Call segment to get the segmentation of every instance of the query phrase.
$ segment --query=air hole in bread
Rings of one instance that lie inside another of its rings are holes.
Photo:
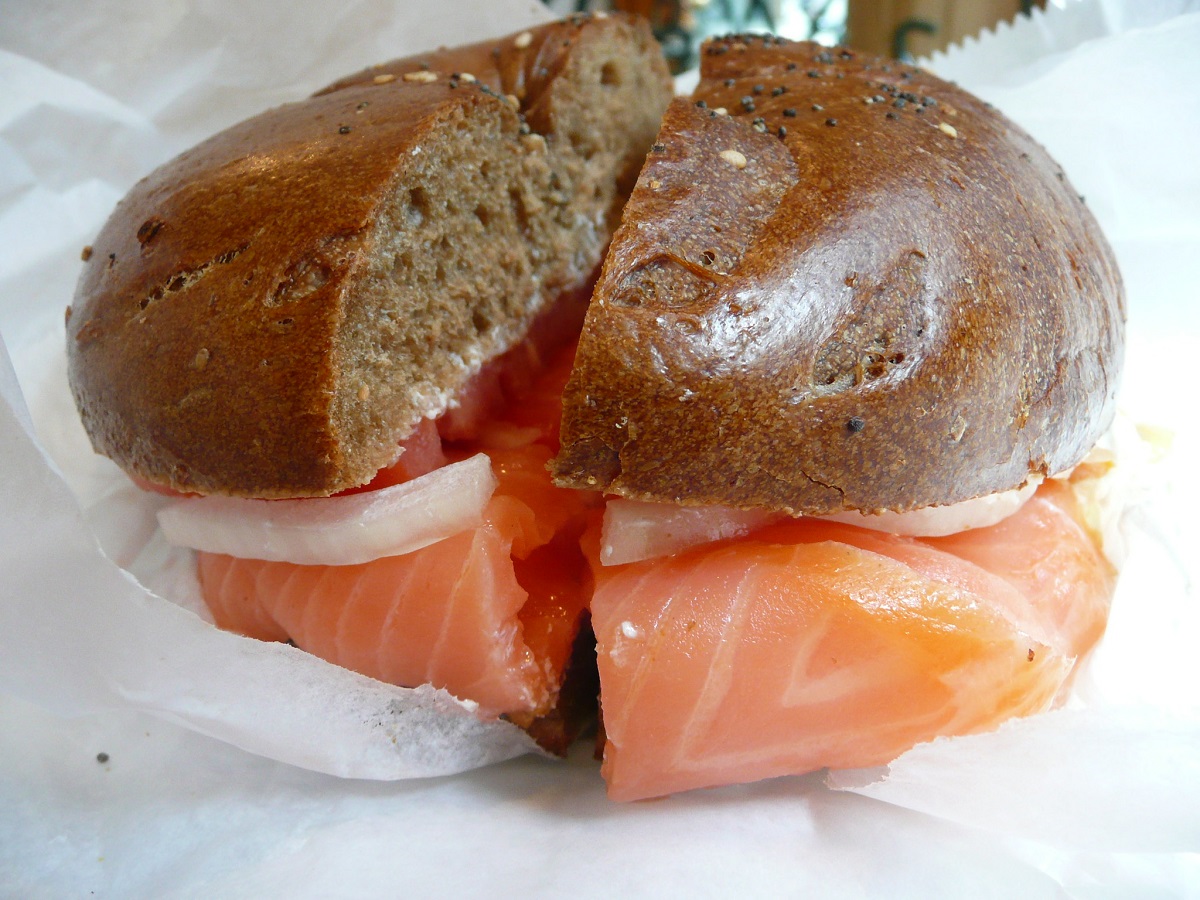
[[[529,232],[529,212],[520,187],[515,185],[509,188],[508,192],[509,200],[517,226],[523,234]]]
[[[409,204],[406,210],[408,224],[412,227],[419,226],[430,213],[428,193],[421,187],[414,187],[409,190]]]
[[[614,61],[610,61],[601,66],[600,79],[600,83],[605,86],[610,87],[620,86],[623,82],[623,74],[619,65]]]

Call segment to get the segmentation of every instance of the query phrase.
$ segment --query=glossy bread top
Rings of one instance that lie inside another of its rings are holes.
[[[677,99],[669,110],[607,257],[564,400],[562,451],[553,468],[560,483],[641,499],[818,513],[844,509],[900,510],[958,501],[1019,486],[1030,473],[1054,473],[1078,462],[1110,424],[1123,354],[1124,296],[1114,257],[1091,214],[1056,163],[1021,129],[974,96],[913,67],[836,48],[746,35],[709,42],[702,53],[702,80],[690,100]]]

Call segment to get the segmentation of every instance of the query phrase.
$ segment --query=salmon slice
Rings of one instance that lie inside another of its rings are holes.
[[[770,526],[745,539],[699,548],[676,557],[607,568],[599,566],[597,536],[590,541],[596,585],[591,611],[596,638],[606,744],[602,769],[614,800],[634,800],[695,788],[836,768],[883,765],[925,739],[988,730],[1010,717],[1045,710],[1057,699],[1077,660],[1091,648],[1102,633],[1116,576],[1085,527],[1068,487],[1048,482],[1018,513],[998,525],[943,539],[906,538],[808,518]]]
[[[389,683],[412,686],[428,683],[479,705],[482,716],[506,715],[525,727],[549,711],[556,701],[591,591],[591,572],[578,543],[588,511],[601,503],[599,496],[554,487],[545,466],[556,450],[559,398],[570,368],[573,345],[552,353],[535,342],[487,372],[482,387],[473,388],[450,433],[463,433],[468,423],[479,435],[444,442],[440,424],[424,423],[407,443],[397,464],[381,472],[366,490],[401,483],[443,463],[487,452],[499,483],[481,525],[412,553],[351,566],[310,566],[199,553],[199,573],[203,595],[219,627],[263,640],[292,640],[298,647],[336,664]]]
[[[389,683],[412,686],[429,683],[479,704],[482,715],[545,713],[553,703],[589,593],[590,577],[570,524],[585,506],[586,499],[552,487],[544,468],[550,450],[533,444],[521,450],[505,451],[495,466],[500,483],[480,526],[414,552],[351,566],[310,566],[199,553],[199,573],[205,599],[219,627],[264,640],[292,640],[298,647],[339,665]],[[553,554],[553,565],[546,565],[537,550],[548,546],[562,530],[568,552]]]

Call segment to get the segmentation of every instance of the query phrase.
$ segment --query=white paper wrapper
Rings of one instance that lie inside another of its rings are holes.
[[[442,691],[397,689],[348,673],[288,647],[250,641],[217,631],[204,621],[187,553],[170,553],[154,530],[155,499],[140,496],[117,471],[89,452],[64,382],[61,319],[79,249],[131,182],[176,150],[256,109],[303,96],[345,72],[462,36],[480,39],[546,16],[539,6],[524,1],[479,17],[462,7],[435,23],[364,3],[347,12],[345,34],[289,14],[231,29],[233,4],[153,6],[133,37],[122,33],[129,11],[117,3],[94,21],[21,11],[20,57],[6,57],[17,92],[2,134],[15,194],[0,219],[12,266],[4,270],[4,337],[19,368],[43,447],[36,444],[7,358],[0,357],[0,445],[4,447],[0,486],[7,507],[0,528],[0,562],[7,598],[0,611],[0,686],[58,711],[77,713],[109,708],[141,708],[274,759],[347,777],[388,779],[448,774],[532,751],[526,735],[505,723],[485,723]],[[48,292],[39,275],[50,269],[68,275]],[[155,587],[193,612],[162,601],[144,587]],[[58,462],[67,483],[57,478],[40,449]],[[125,61],[112,52],[118,37],[131,54]],[[79,236],[63,245],[73,225]]]
[[[444,693],[384,687],[290,649],[219,633],[204,621],[187,556],[169,552],[153,532],[154,501],[137,494],[111,464],[92,456],[65,387],[62,312],[72,295],[80,251],[133,180],[194,141],[264,107],[299,97],[346,72],[418,49],[513,31],[545,14],[536,3],[489,0],[438,7],[359,0],[337,10],[303,2],[268,11],[222,0],[152,4],[115,0],[68,10],[9,0],[0,12],[0,328],[13,363],[0,366],[0,894],[146,896],[378,895],[463,894],[636,892],[925,896],[995,892],[1028,897],[1148,888],[1172,895],[1199,890],[1200,790],[1200,617],[1195,600],[1198,430],[1186,395],[1200,323],[1200,171],[1190,159],[1200,142],[1200,14],[1195,3],[1077,3],[933,59],[932,65],[1013,115],[1060,159],[1112,238],[1130,291],[1129,353],[1122,401],[1127,418],[1172,430],[1175,442],[1164,460],[1135,467],[1136,506],[1125,527],[1129,555],[1108,634],[1067,709],[982,735],[921,746],[884,771],[819,775],[704,792],[631,807],[611,807],[585,753],[561,765],[530,756],[442,780],[361,782],[459,771],[524,752],[530,744],[512,728],[482,724]]]

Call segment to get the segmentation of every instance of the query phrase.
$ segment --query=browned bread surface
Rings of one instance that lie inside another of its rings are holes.
[[[918,69],[848,51],[766,38],[732,37],[707,44],[694,98],[674,102],[630,200],[598,284],[564,402],[562,452],[553,465],[558,482],[643,499],[818,513],[844,509],[899,510],[950,503],[1021,485],[1031,473],[1053,473],[1077,463],[1110,424],[1123,352],[1124,298],[1116,263],[1092,216],[1058,167],[1027,134],[976,98]]]
[[[647,27],[629,18],[582,16],[475,46],[402,60],[235,126],[174,159],[134,187],[95,239],[67,321],[70,376],[80,414],[96,448],[139,477],[177,490],[269,497],[326,495],[364,482],[396,458],[398,444],[422,418],[439,415],[481,363],[512,347],[541,309],[591,276],[670,95],[670,77]]]

